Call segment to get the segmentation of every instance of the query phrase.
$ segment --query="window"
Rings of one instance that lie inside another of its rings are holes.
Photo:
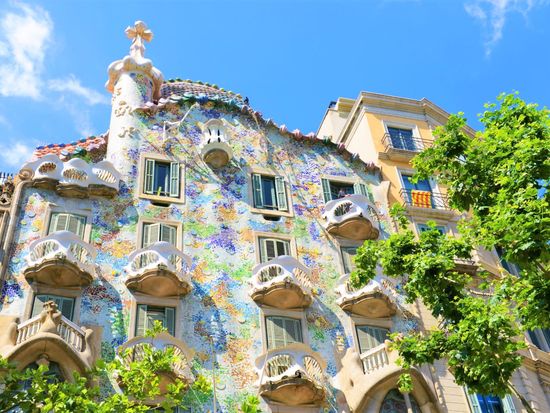
[[[503,256],[505,255],[505,251],[503,247],[496,246],[495,249],[497,253],[498,257],[503,268],[511,274],[515,275],[519,275],[520,271],[520,269],[517,265],[510,262],[504,259]]]
[[[477,394],[470,394],[469,392],[468,397],[470,401],[471,408],[473,413],[517,413],[515,408],[511,396],[507,395],[502,399],[497,396],[488,395],[488,396]]]
[[[360,353],[363,353],[369,350],[382,344],[387,339],[389,334],[389,330],[384,328],[375,327],[364,325],[357,325],[356,328],[357,334]]]
[[[408,204],[416,207],[435,208],[433,192],[430,182],[427,180],[419,180],[415,183],[412,182],[412,175],[407,175],[403,174],[402,177],[405,195],[405,199]]]
[[[85,216],[68,213],[53,212],[50,217],[50,220],[48,230],[48,235],[58,231],[64,231],[64,230],[72,232],[78,236],[83,239],[85,230],[86,220]]]
[[[146,330],[151,329],[153,326],[155,321],[159,321],[162,323],[163,327],[167,329],[169,334],[173,336],[175,335],[175,308],[171,307],[161,307],[151,306],[143,304],[139,304],[137,307],[137,314],[135,334],[137,336],[143,336]]]
[[[390,137],[391,143],[393,148],[398,149],[413,151],[417,149],[414,141],[413,134],[413,130],[409,129],[394,127],[389,127],[388,125],[387,129]]]
[[[284,178],[279,176],[270,176],[258,174],[253,174],[252,176],[254,208],[284,211],[289,211],[288,205],[286,186]]]
[[[404,398],[408,397],[409,399],[412,410],[412,413],[421,413],[421,409],[415,399],[411,394],[404,395],[396,389],[392,389],[385,396],[380,408],[380,413],[408,413],[407,404]]]
[[[303,343],[301,320],[287,317],[277,316],[266,316],[267,349],[272,349],[284,347],[293,343]]]
[[[430,226],[429,226],[425,224],[418,224],[417,226],[420,233],[427,231],[430,229]],[[446,228],[443,226],[436,226],[435,228],[441,235],[445,235],[446,231]]]
[[[260,254],[260,262],[264,263],[282,255],[290,255],[290,244],[289,240],[278,239],[274,238],[259,238]]]
[[[164,241],[176,246],[177,236],[177,227],[161,223],[143,223],[142,246],[143,248],[147,247],[155,243],[155,242]]]
[[[162,197],[180,198],[180,179],[181,171],[180,164],[177,162],[162,161],[153,159],[145,159],[145,176],[143,190],[145,194]]]
[[[344,274],[351,273],[356,268],[355,261],[354,263],[353,258],[357,253],[357,247],[341,247],[341,251],[344,269]]]
[[[550,329],[546,328],[547,329],[537,329],[532,331],[528,331],[529,337],[532,343],[540,349],[544,351],[550,352]]]
[[[323,190],[323,194],[325,203],[334,200],[342,198],[348,195],[357,194],[366,196],[371,202],[375,202],[369,187],[362,183],[354,183],[335,181],[323,178],[321,180]]]
[[[75,299],[73,298],[59,296],[47,294],[37,294],[34,298],[33,307],[32,309],[31,318],[36,316],[42,312],[44,303],[48,301],[54,301],[57,305],[59,311],[69,320],[73,321]]]

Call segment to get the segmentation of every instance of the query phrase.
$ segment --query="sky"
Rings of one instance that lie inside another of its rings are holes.
[[[30,156],[37,145],[71,142],[86,136],[101,134],[109,128],[110,96],[105,89],[108,64],[128,54],[130,43],[123,30],[137,20],[143,20],[155,34],[152,42],[147,44],[146,56],[163,72],[165,79],[178,78],[209,82],[249,97],[251,106],[277,122],[306,132],[316,131],[330,102],[340,97],[356,98],[361,90],[419,99],[425,97],[451,113],[464,112],[471,127],[482,128],[477,119],[485,102],[494,101],[501,92],[519,91],[524,99],[548,107],[550,98],[550,0],[347,0],[135,1],[87,1],[83,0],[9,1],[0,2],[0,171],[16,172]]]

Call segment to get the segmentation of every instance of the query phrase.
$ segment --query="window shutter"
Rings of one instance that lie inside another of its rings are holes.
[[[365,185],[362,183],[354,183],[353,188],[354,186],[354,194],[362,195],[364,196],[368,196],[368,192]]]
[[[36,295],[34,299],[33,307],[32,311],[31,318],[36,316],[42,312],[43,308],[43,303],[48,300],[46,295]]]
[[[74,233],[80,237],[82,239],[83,239],[86,220],[86,218],[82,216],[70,214],[68,217],[67,230]]]
[[[288,241],[278,240],[274,242],[276,242],[277,249],[276,250],[276,255],[277,257],[283,255],[289,255],[289,245]]]
[[[151,159],[146,159],[145,162],[145,171],[144,188],[144,192],[148,194],[153,194],[154,192],[154,177],[155,161]]]
[[[287,195],[285,181],[283,177],[277,176],[275,179],[277,206],[278,210],[283,211],[288,211]]]
[[[332,200],[332,196],[330,187],[330,183],[329,180],[323,178],[321,179],[323,192],[324,202],[326,203]]]
[[[167,242],[175,246],[176,244],[176,228],[172,226],[161,224],[160,231],[160,236],[159,240]]]
[[[144,226],[143,243],[143,248],[147,247],[160,240],[160,235],[161,227],[160,229],[161,224],[160,223],[157,223],[153,224],[145,224]]]
[[[504,413],[516,413],[516,410],[513,401],[512,397],[508,394],[502,400]]]
[[[175,308],[170,307],[166,307],[165,310],[165,327],[170,335],[175,336]]]
[[[49,234],[59,231],[67,230],[68,222],[69,218],[69,214],[63,213],[54,213],[51,218],[50,225]]]
[[[482,413],[480,405],[476,394],[471,393],[466,389],[468,397],[471,407],[472,413]]]
[[[147,305],[143,305],[139,304],[141,305],[137,305],[137,309],[136,330],[135,335],[138,336],[143,336],[147,327]]]
[[[179,197],[180,179],[180,164],[177,162],[171,162],[170,167],[170,196],[173,197]]]
[[[286,345],[298,342],[303,342],[302,336],[301,325],[300,320],[288,318],[284,318],[285,326],[286,337],[286,341],[285,345]]]
[[[261,179],[261,175],[259,174],[252,174],[253,191],[254,207],[257,208],[263,208],[263,196]]]
[[[266,318],[267,323],[268,347],[269,349],[284,347],[286,344],[285,335],[285,331],[284,318],[282,317],[271,316]]]
[[[65,297],[56,297],[55,301],[58,306],[59,311],[61,311],[62,315],[66,317],[68,319],[72,321],[73,319],[73,313],[74,299]]]

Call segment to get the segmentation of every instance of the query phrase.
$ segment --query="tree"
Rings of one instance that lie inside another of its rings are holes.
[[[548,190],[550,171],[550,111],[524,102],[515,94],[498,96],[498,104],[488,104],[480,119],[485,129],[471,138],[464,130],[466,121],[462,114],[451,115],[446,125],[435,130],[435,142],[413,159],[417,179],[436,177],[441,184],[447,187],[450,206],[466,215],[459,225],[460,237],[456,238],[440,234],[431,222],[431,228],[416,239],[400,206],[394,206],[391,213],[399,230],[383,241],[366,241],[355,258],[357,269],[350,277],[355,287],[367,284],[375,276],[377,265],[381,265],[384,274],[401,280],[408,303],[420,298],[436,319],[440,320],[439,327],[429,332],[392,335],[393,346],[398,352],[404,369],[445,358],[458,384],[478,393],[502,396],[512,391],[526,403],[510,384],[511,374],[522,364],[518,351],[526,345],[520,337],[528,329],[550,327],[550,275],[549,270],[550,196]],[[475,247],[498,248],[506,260],[519,265],[521,272],[519,278],[502,268],[498,274],[489,274],[481,270],[473,276],[460,272],[456,265],[456,259],[469,259]],[[410,376],[403,375],[400,382],[403,391],[411,390]]]
[[[73,381],[67,381],[49,373],[46,366],[42,365],[35,369],[27,368],[20,371],[15,364],[0,358],[0,412],[22,411],[35,413],[44,412],[68,413],[73,412],[84,413],[88,412],[111,413],[124,411],[132,413],[156,411],[171,412],[177,406],[184,406],[189,393],[193,393],[194,398],[198,400],[203,399],[202,395],[211,393],[210,383],[200,375],[190,386],[178,379],[163,389],[160,382],[161,372],[170,371],[173,365],[178,361],[177,356],[172,349],[159,350],[148,344],[142,346],[140,356],[128,363],[122,361],[129,354],[130,350],[111,362],[98,361],[95,367],[84,376],[73,372]],[[117,380],[123,392],[103,392],[97,384],[101,382],[107,383],[113,378]],[[145,334],[152,337],[164,330],[158,321],[152,329]]]

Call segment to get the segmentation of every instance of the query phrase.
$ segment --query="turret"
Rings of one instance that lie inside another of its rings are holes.
[[[109,79],[106,83],[106,88],[112,95],[112,109],[107,152],[107,160],[111,161],[120,172],[124,181],[128,181],[132,167],[135,163],[128,155],[131,150],[138,150],[140,143],[142,125],[132,111],[148,101],[158,100],[163,79],[162,73],[154,67],[151,60],[144,57],[145,47],[143,42],[152,40],[153,34],[142,21],[136,21],[133,27],[127,27],[125,33],[132,41],[129,54],[122,59],[112,62],[108,68]]]

